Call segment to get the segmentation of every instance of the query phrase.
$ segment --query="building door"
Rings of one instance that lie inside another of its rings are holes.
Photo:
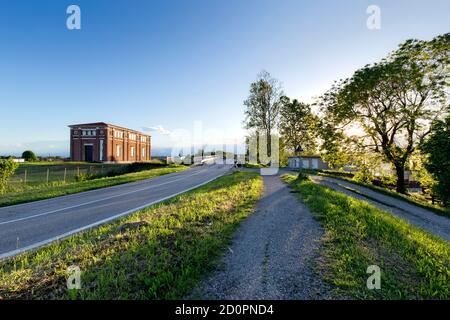
[[[92,162],[93,160],[93,146],[91,145],[86,145],[84,146],[85,150],[85,161],[88,162]]]

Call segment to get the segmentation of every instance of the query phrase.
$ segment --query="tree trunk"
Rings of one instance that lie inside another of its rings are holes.
[[[395,166],[396,170],[397,180],[396,187],[396,191],[400,193],[405,194],[406,192],[406,187],[404,177],[405,170],[404,169],[404,165],[400,164],[396,164]]]

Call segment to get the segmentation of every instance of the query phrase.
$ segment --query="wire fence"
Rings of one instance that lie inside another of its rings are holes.
[[[86,165],[62,166],[56,165],[58,166],[29,166],[19,167],[9,181],[10,187],[16,187],[20,185],[26,185],[30,186],[60,183],[62,184],[77,181],[77,177],[87,174],[99,175],[103,175],[115,170],[117,170],[123,165]]]

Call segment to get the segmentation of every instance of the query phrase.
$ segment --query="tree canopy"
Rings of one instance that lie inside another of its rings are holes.
[[[397,191],[405,193],[404,174],[405,164],[408,158],[430,133],[431,123],[444,115],[448,104],[450,34],[445,34],[430,41],[408,40],[381,62],[366,66],[355,72],[351,78],[336,82],[330,90],[322,96],[319,103],[323,113],[324,143],[323,147],[327,153],[339,153],[343,149],[337,144],[345,139],[351,139],[354,144],[380,154],[395,167],[397,175]],[[361,132],[350,135],[347,130],[353,126],[353,132]],[[333,143],[333,138],[339,142]]]
[[[312,153],[316,151],[317,146],[314,131],[318,120],[316,116],[312,113],[310,105],[300,102],[295,99],[291,101],[287,96],[281,98],[282,104],[280,110],[280,117],[279,130],[284,142],[285,146],[293,152],[297,153],[301,151],[306,151]]]
[[[250,85],[250,93],[248,97],[244,102],[245,108],[245,118],[244,125],[245,129],[253,130],[263,135],[264,141],[266,141],[267,155],[271,156],[271,135],[278,125],[281,102],[280,98],[283,96],[283,91],[281,85],[278,80],[274,79],[268,72],[264,71],[258,75],[258,79]]]
[[[30,150],[27,150],[22,153],[22,158],[26,160],[25,161],[33,162],[37,161],[37,157],[34,152]]]
[[[425,166],[429,172],[430,172],[434,175],[438,182],[434,187],[435,191],[447,207],[450,203],[450,128],[450,115],[444,121],[436,121],[433,125],[433,129],[431,135],[423,145],[421,149],[429,155],[428,160]]]

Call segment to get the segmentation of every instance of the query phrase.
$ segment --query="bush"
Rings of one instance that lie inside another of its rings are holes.
[[[0,160],[0,194],[3,194],[6,188],[9,178],[13,175],[15,171],[18,166],[18,164],[13,161],[12,158],[10,158],[6,160]]]
[[[98,178],[100,178],[100,176],[96,174],[92,173],[82,173],[75,175],[75,181],[80,182],[97,179]]]
[[[355,174],[353,178],[353,180],[363,183],[371,184],[373,179],[373,176],[367,168],[363,168]]]
[[[29,162],[36,162],[38,160],[36,155],[35,155],[33,151],[29,150],[22,152],[22,158]]]
[[[433,190],[440,198],[445,206],[450,206],[450,160],[449,156],[450,152],[450,114],[444,121],[436,121],[433,125],[433,129],[431,135],[422,147],[422,150],[429,155],[428,160],[425,166],[428,171],[434,176],[438,183],[432,186]]]
[[[150,160],[152,161],[144,162],[134,162],[130,164],[127,165],[124,170],[125,172],[123,173],[130,173],[143,171],[152,169],[156,168],[165,167],[166,163],[160,160]]]

